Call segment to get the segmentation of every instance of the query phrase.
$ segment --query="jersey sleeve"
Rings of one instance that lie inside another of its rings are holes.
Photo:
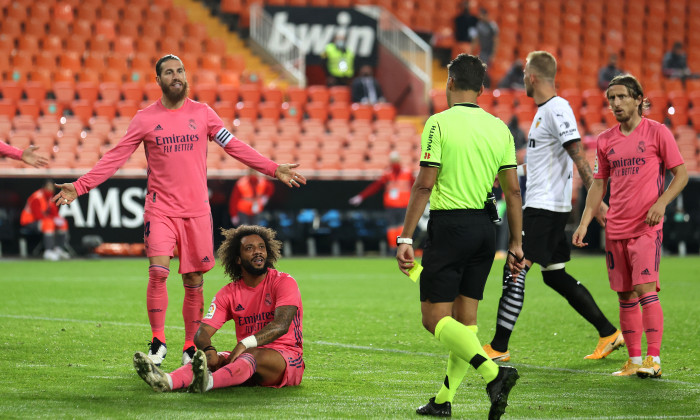
[[[0,156],[5,156],[17,160],[21,160],[22,155],[23,151],[19,149],[4,142],[0,141]]]
[[[253,169],[263,174],[273,177],[279,165],[270,159],[265,157],[252,147],[235,137],[232,133],[222,126],[217,133],[214,134],[213,139],[216,143],[223,147],[227,154],[243,163]]]
[[[224,124],[220,117],[216,113],[210,106],[205,104],[207,113],[207,130],[208,138],[211,140],[215,138],[216,134],[220,132],[223,127],[224,129]]]
[[[504,155],[499,167],[498,172],[500,172],[504,170],[517,168],[516,152],[515,151],[514,139],[512,135],[509,130],[506,130],[508,139]]]
[[[138,113],[132,120],[125,134],[116,146],[107,152],[90,171],[73,183],[78,195],[83,195],[99,185],[108,179],[123,165],[139,146],[145,135],[144,127]]]
[[[607,159],[607,152],[605,147],[606,141],[602,136],[599,136],[597,140],[596,154],[593,172],[595,179],[605,179],[609,178],[610,170],[609,163]]]
[[[296,306],[298,309],[301,305],[301,298],[298,286],[294,278],[288,275],[281,275],[275,289],[275,308],[283,306]]]
[[[667,127],[662,125],[659,130],[659,152],[661,160],[664,162],[664,166],[668,169],[684,164],[684,161],[678,147],[678,145],[673,135]]]
[[[202,322],[218,330],[222,327],[224,323],[233,318],[229,313],[229,308],[231,308],[231,294],[226,291],[227,287],[225,287],[218,291],[212,301],[208,311],[202,320]]]
[[[421,138],[421,149],[420,166],[429,167],[441,167],[441,137],[442,135],[439,124],[434,114],[426,122]]]
[[[570,106],[564,106],[562,105],[552,109],[548,116],[551,129],[555,138],[558,138],[562,146],[576,140],[580,140],[581,136],[579,132],[575,116]]]

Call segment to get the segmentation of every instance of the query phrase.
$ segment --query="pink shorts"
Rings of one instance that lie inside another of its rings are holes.
[[[634,290],[634,285],[638,285],[655,282],[657,293],[660,289],[659,284],[659,269],[662,246],[662,230],[648,232],[638,237],[618,240],[606,239],[606,260],[611,290],[618,292],[628,292]]]
[[[301,383],[305,367],[302,354],[298,352],[288,350],[284,348],[274,348],[261,346],[261,348],[267,348],[279,352],[285,360],[286,368],[282,378],[278,384],[270,385],[266,385],[266,387],[279,388],[286,386],[296,386]],[[218,352],[219,355],[227,357],[231,354],[227,351],[225,352]]]
[[[144,240],[147,257],[162,256],[168,256],[173,257],[175,246],[177,246],[180,263],[178,273],[207,272],[215,265],[213,245],[213,223],[210,215],[188,218],[179,218],[163,216],[149,212],[144,212]]]

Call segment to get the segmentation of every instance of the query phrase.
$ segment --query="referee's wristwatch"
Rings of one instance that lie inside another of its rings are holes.
[[[403,238],[399,236],[397,236],[396,241],[396,245],[405,244],[412,245],[413,243],[413,242],[412,238]]]

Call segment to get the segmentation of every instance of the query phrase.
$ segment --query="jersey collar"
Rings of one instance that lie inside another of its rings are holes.
[[[538,108],[539,107],[540,107],[544,105],[556,97],[558,96],[556,95],[553,96],[542,103],[540,104],[536,104]]]
[[[457,103],[453,105],[456,106],[463,106],[473,108],[480,108],[477,104],[471,103]]]

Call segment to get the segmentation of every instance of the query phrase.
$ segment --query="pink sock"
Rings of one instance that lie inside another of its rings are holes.
[[[642,319],[647,342],[647,355],[652,356],[660,356],[660,348],[663,332],[663,313],[657,293],[658,292],[651,292],[643,295],[639,298],[642,310]]]
[[[620,308],[620,325],[622,332],[628,351],[629,357],[641,357],[641,342],[643,327],[642,314],[638,303],[638,299],[633,299],[631,300],[619,300]]]
[[[213,388],[220,388],[234,386],[242,384],[247,380],[252,377],[256,370],[256,360],[250,353],[244,353],[231,363],[219,369],[213,373]]]
[[[192,381],[193,377],[192,365],[189,363],[184,365],[172,372],[170,374],[173,384],[172,390],[180,389],[188,387]]]
[[[164,329],[167,306],[168,306],[168,298],[166,281],[169,273],[169,269],[165,267],[157,265],[151,265],[149,268],[149,279],[147,289],[147,308],[149,320],[154,337],[158,337],[164,343]],[[163,339],[160,338],[162,335]]]
[[[192,342],[199,327],[203,314],[202,315],[203,307],[203,281],[197,286],[184,285],[185,293],[182,310],[182,312],[185,328],[185,343]]]

